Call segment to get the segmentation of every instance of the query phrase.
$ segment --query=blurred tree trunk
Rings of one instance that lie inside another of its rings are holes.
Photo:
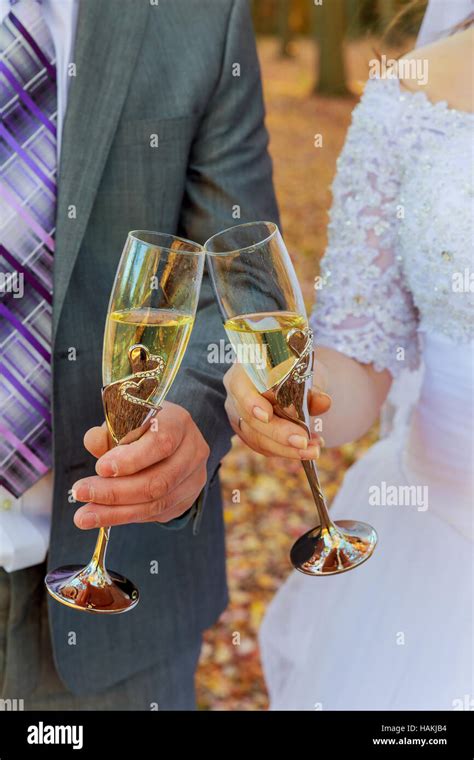
[[[364,31],[364,26],[362,22],[361,9],[361,5],[360,0],[346,0],[346,8],[348,32],[352,38],[356,39],[360,37]]]
[[[290,44],[291,40],[290,19],[290,12],[291,0],[278,0],[278,26],[279,48],[280,57],[290,57]]]
[[[319,45],[319,79],[316,89],[317,93],[333,96],[340,96],[347,95],[348,91],[346,86],[343,47],[346,23],[345,0],[324,0],[321,5],[315,5],[314,20],[316,37]]]
[[[378,0],[379,28],[383,33],[394,17],[396,12],[396,5],[395,0]]]
[[[261,22],[258,4],[258,0],[250,0],[250,8],[254,26],[255,31],[257,34],[261,31],[260,26],[261,28]]]

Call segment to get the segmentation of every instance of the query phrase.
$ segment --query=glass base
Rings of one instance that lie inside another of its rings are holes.
[[[291,550],[290,556],[293,567],[302,573],[313,576],[338,574],[349,571],[366,561],[372,554],[377,542],[377,535],[374,529],[366,523],[348,520],[342,520],[331,524],[329,529],[320,527],[310,530],[296,541]]]
[[[100,569],[94,562],[85,567],[76,565],[63,566],[49,573],[45,579],[45,585],[50,595],[59,602],[72,608],[88,612],[107,614],[117,614],[131,610],[139,602],[139,591],[133,583],[120,574]]]

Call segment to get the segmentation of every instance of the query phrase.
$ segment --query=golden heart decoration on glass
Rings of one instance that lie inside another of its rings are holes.
[[[164,360],[159,355],[152,355],[146,347],[140,344],[135,344],[128,349],[128,356],[133,375],[105,386],[102,391],[103,401],[106,419],[109,431],[115,443],[128,443],[142,435],[144,425],[151,418],[150,410],[156,413],[161,408],[149,401],[156,393],[165,364]]]

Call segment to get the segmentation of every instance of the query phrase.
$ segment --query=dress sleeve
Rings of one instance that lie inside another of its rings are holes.
[[[418,318],[411,294],[406,285],[398,248],[398,226],[404,213],[400,192],[401,163],[399,159],[399,141],[401,137],[399,84],[393,80],[370,80],[360,103],[355,110],[344,148],[339,158],[333,188],[333,203],[330,215],[328,246],[321,263],[321,277],[316,279],[316,304],[311,320],[316,345],[331,347],[363,363],[373,364],[376,370],[388,369],[395,378],[402,369],[417,367],[419,361]]]

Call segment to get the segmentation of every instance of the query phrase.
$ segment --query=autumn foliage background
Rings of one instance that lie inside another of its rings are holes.
[[[394,0],[331,0],[324,10],[326,18],[315,16],[312,0],[254,0],[253,7],[257,31],[267,32],[258,38],[275,185],[280,208],[283,234],[303,290],[308,310],[314,303],[314,280],[326,243],[327,212],[331,201],[330,188],[353,109],[367,79],[369,61],[380,47],[380,29],[401,4]],[[279,587],[291,571],[288,554],[293,541],[314,524],[314,508],[300,462],[279,459],[266,459],[250,451],[236,438],[221,470],[225,510],[230,604],[216,626],[206,633],[197,678],[198,707],[207,710],[266,710],[267,702],[258,649],[258,630],[266,608]],[[323,488],[329,501],[333,499],[346,470],[377,436],[375,430],[361,441],[340,448],[323,451],[318,467]],[[318,42],[324,24],[328,35],[324,48]],[[322,147],[315,146],[315,135],[321,135]],[[319,580],[314,579],[315,607]],[[330,60],[322,61],[323,52]]]

